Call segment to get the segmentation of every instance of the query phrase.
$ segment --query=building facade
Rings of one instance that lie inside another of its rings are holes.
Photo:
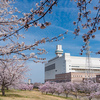
[[[66,74],[67,75],[71,74],[69,77],[73,76],[72,74],[79,73],[84,74],[84,76],[85,76],[86,73],[86,77],[91,77],[96,77],[96,74],[100,73],[100,58],[90,58],[91,63],[89,68],[86,63],[86,57],[83,57],[71,56],[70,53],[65,53],[63,54],[62,46],[61,45],[57,45],[55,53],[56,53],[56,57],[52,59],[49,60],[48,63],[45,64],[45,81],[49,80],[53,80],[57,79],[57,75],[62,75]],[[81,77],[81,78],[85,78],[85,77]],[[67,79],[67,76],[66,77]]]

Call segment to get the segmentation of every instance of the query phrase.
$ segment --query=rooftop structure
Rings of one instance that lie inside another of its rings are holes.
[[[62,56],[63,52],[62,47],[62,45],[57,45],[56,47],[56,51],[55,52],[56,56],[60,56],[58,57]]]

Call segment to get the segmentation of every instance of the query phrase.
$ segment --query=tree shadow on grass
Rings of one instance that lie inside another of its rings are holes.
[[[78,99],[74,99],[70,97],[65,97],[56,95],[48,94],[44,94],[42,95],[47,95],[56,97],[63,98],[69,100],[80,100]]]
[[[26,98],[24,96],[17,94],[7,94],[4,96],[2,96],[0,93],[0,96],[4,97],[19,97]]]

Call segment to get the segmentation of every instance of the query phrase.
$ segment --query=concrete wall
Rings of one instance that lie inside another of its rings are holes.
[[[70,72],[71,60],[71,58],[70,53],[65,53],[64,56],[65,62],[66,66],[65,64],[66,68],[66,73]]]
[[[68,53],[63,54],[65,55],[66,65],[66,73],[69,72],[87,72],[86,69],[89,69],[87,63],[87,58],[86,57],[82,57],[70,56],[70,54]],[[100,73],[100,58],[90,58],[90,69],[92,69],[91,72],[94,73]]]
[[[71,75],[71,82],[82,82],[84,80],[82,79],[89,78],[96,78],[96,74],[92,73],[90,74],[84,73],[72,72]]]
[[[57,74],[66,73],[66,68],[65,63],[64,56],[60,57],[56,57],[50,60],[49,60],[47,64],[45,64],[45,68],[46,67],[50,65],[55,64],[55,69],[51,70],[45,72],[45,79],[55,79],[55,75]]]

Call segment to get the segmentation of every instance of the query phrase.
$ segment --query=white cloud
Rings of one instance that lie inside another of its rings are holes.
[[[67,29],[66,29],[62,27],[54,25],[51,25],[51,27],[59,28],[60,29],[66,32],[68,30],[68,32],[74,33],[72,32],[75,32],[68,29]]]

